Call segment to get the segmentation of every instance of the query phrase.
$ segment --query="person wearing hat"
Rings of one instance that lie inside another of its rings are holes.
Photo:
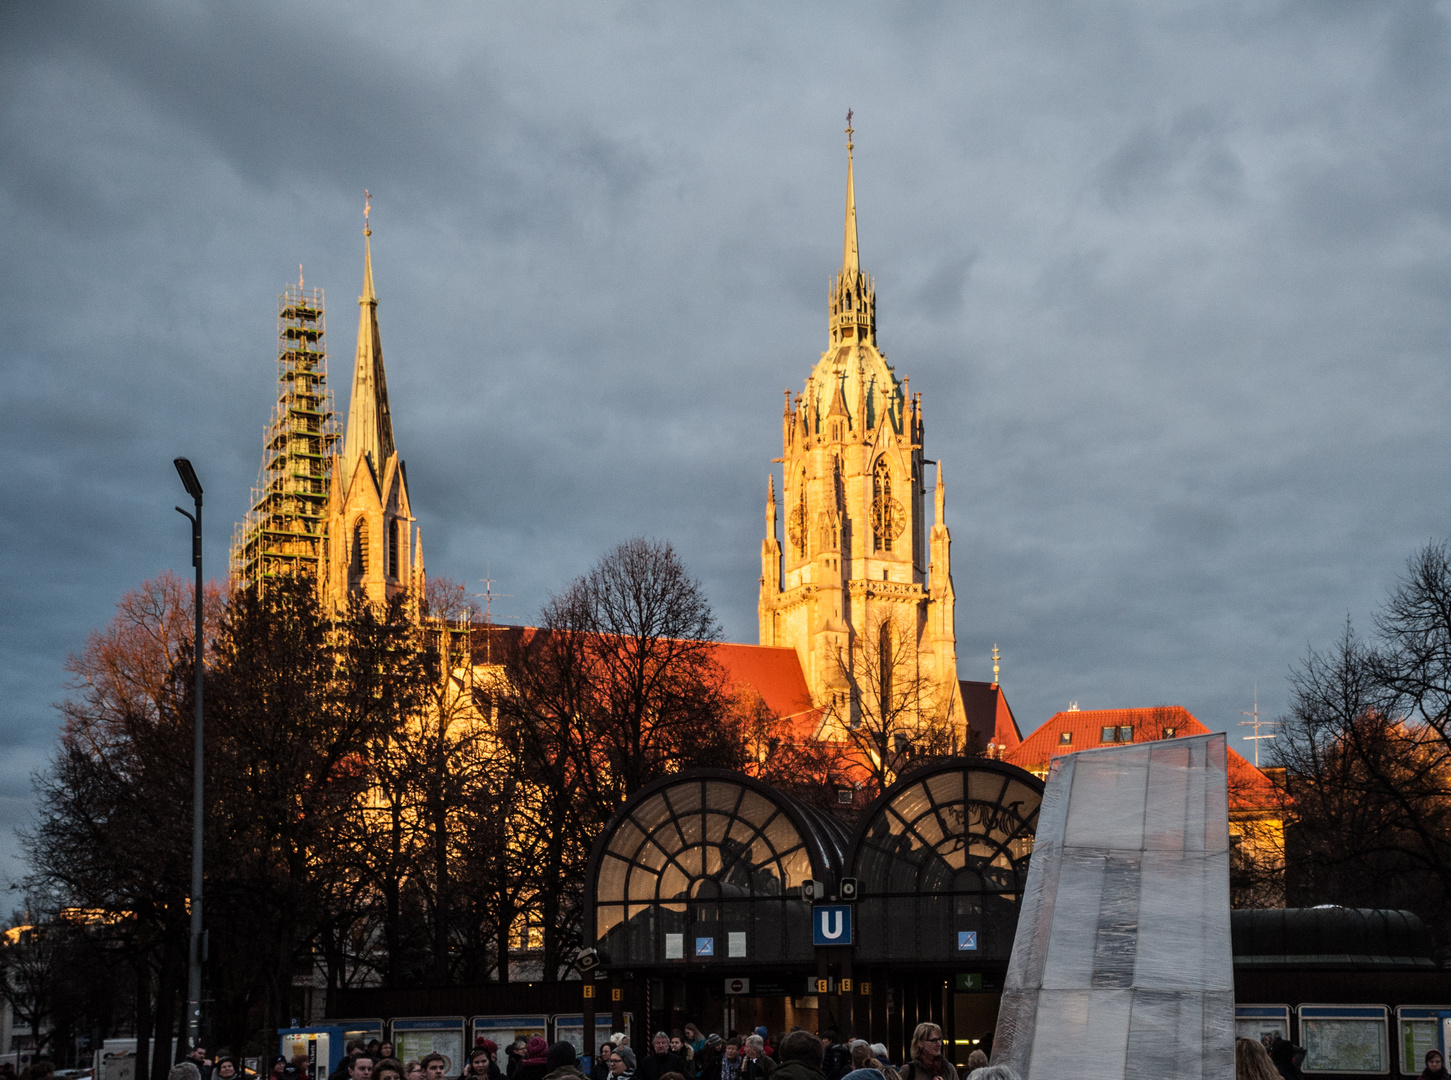
[[[572,1043],[561,1039],[549,1047],[546,1057],[546,1063],[550,1071],[545,1075],[545,1080],[584,1080],[584,1075],[578,1066],[576,1052]]]
[[[627,1046],[617,1046],[609,1058],[610,1072],[610,1080],[633,1080],[637,1062],[634,1052]]]
[[[542,1035],[535,1034],[529,1037],[522,1055],[519,1067],[514,1076],[514,1080],[543,1080],[550,1070],[548,1058],[549,1047]]]

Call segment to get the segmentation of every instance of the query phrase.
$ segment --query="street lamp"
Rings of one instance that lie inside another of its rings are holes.
[[[194,667],[195,685],[194,698],[193,836],[189,958],[186,1033],[188,1051],[200,1042],[203,863],[203,615],[202,520],[203,490],[189,459],[176,458],[174,464],[185,488],[194,501],[194,515],[177,506],[176,510],[192,522],[192,559],[196,574],[195,588]]]

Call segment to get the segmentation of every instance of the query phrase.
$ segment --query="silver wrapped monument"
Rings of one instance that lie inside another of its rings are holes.
[[[1234,999],[1230,932],[1228,809],[1225,735],[1215,734],[1069,754],[1054,760],[1041,809],[1033,855],[996,1030],[993,1060],[1014,1066],[1026,1080],[1079,1076],[1103,1080],[1225,1080],[1234,1076]]]

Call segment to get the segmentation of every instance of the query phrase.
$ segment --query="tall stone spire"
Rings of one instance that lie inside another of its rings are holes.
[[[355,365],[342,462],[342,489],[347,491],[362,461],[369,461],[376,483],[383,483],[382,468],[395,447],[387,395],[386,382],[371,264],[369,213],[370,198],[365,191],[365,258],[363,292],[359,299],[360,314]]]
[[[852,111],[848,110],[846,132],[847,136],[848,166],[844,238],[843,264],[842,271],[843,275],[854,275],[860,270],[858,244],[858,237],[854,191],[852,125]]]

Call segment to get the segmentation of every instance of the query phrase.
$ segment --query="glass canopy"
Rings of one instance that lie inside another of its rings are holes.
[[[900,779],[870,810],[856,833],[852,874],[859,880],[857,961],[1005,961],[1011,953],[1018,908],[1023,897],[1043,786],[1032,774],[997,760],[960,760],[928,767]]]
[[[839,823],[777,791],[740,774],[713,770],[698,770],[656,782],[632,797],[595,844],[589,874],[596,946],[610,965],[657,965],[805,961],[812,960],[809,905],[801,900],[800,885],[808,879],[835,881],[841,874],[846,835]]]

